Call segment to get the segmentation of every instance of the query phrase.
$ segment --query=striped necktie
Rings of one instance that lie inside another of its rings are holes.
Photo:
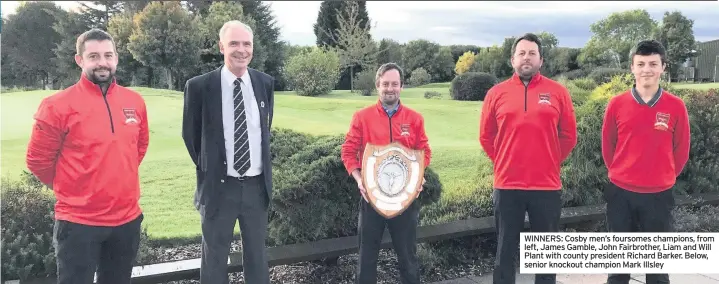
[[[243,96],[241,86],[242,81],[241,78],[237,78],[234,82],[235,87],[234,90],[234,163],[234,168],[242,177],[250,167],[250,155],[249,148],[246,116]]]

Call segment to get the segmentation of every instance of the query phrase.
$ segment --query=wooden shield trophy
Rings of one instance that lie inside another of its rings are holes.
[[[402,213],[416,198],[422,185],[425,169],[424,150],[417,150],[409,149],[398,143],[394,142],[388,145],[380,146],[368,143],[364,149],[362,164],[362,177],[363,185],[366,190],[368,201],[378,213],[388,219],[392,218]]]

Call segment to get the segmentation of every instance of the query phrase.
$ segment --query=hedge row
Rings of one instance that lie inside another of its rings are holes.
[[[340,157],[341,146],[345,135],[325,136],[316,137],[286,129],[273,130],[271,149],[274,154],[273,161],[273,179],[274,183],[273,204],[270,220],[268,245],[272,246],[313,241],[322,239],[356,235],[360,196],[356,183],[352,177],[347,174]],[[425,172],[426,185],[417,201],[424,205],[436,202],[440,198],[442,187],[437,174],[429,167]]]

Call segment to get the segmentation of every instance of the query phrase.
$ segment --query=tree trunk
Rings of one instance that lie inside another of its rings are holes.
[[[148,67],[148,79],[147,83],[149,88],[154,88],[154,68],[150,67]]]
[[[353,77],[354,73],[353,75],[353,65],[350,65],[350,84],[351,88],[350,89],[351,93],[354,93],[354,87],[353,83],[354,85]]]
[[[169,90],[173,90],[174,88],[174,87],[172,79],[172,73],[170,69],[171,68],[165,68],[166,75],[167,87]]]

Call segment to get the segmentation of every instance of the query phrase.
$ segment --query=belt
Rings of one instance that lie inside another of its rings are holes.
[[[231,180],[245,181],[251,179],[258,178],[262,176],[262,174],[258,174],[260,175],[250,176],[243,176],[239,177],[233,176],[226,176],[226,179]]]

